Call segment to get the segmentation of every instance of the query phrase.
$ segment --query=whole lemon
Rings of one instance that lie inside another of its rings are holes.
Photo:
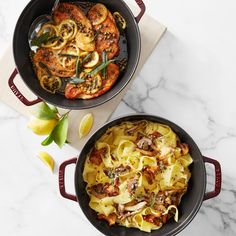
[[[46,120],[42,120],[35,117],[31,117],[31,118],[27,126],[36,134],[39,135],[47,135],[51,133],[51,132],[57,124],[58,121],[56,119]]]

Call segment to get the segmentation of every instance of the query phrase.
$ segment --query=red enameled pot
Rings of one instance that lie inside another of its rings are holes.
[[[197,145],[187,132],[184,131],[181,127],[170,121],[156,116],[144,114],[135,114],[137,115],[132,115],[121,117],[107,123],[100,128],[92,135],[84,146],[78,158],[71,159],[61,164],[59,170],[59,187],[61,195],[66,198],[78,202],[82,210],[90,222],[105,235],[114,236],[172,236],[177,234],[185,228],[193,219],[201,207],[203,201],[216,197],[221,192],[221,168],[219,162],[215,160],[202,155]],[[190,153],[193,159],[193,162],[190,166],[191,176],[188,189],[179,206],[179,220],[177,223],[172,219],[161,228],[150,233],[141,232],[140,230],[132,228],[128,228],[116,225],[114,226],[109,226],[105,221],[98,220],[96,212],[89,207],[89,197],[86,192],[86,184],[83,180],[82,172],[83,174],[84,165],[87,155],[96,142],[105,132],[108,128],[126,121],[136,121],[139,120],[147,120],[152,121],[170,126],[175,133],[179,136],[181,141],[188,144],[190,148]],[[65,185],[65,167],[71,164],[76,164],[74,178],[76,196],[66,192]],[[207,184],[205,162],[213,165],[215,169],[215,189],[210,192],[206,192],[206,182]]]
[[[135,17],[132,12],[123,0],[98,0],[100,1],[92,0],[62,0],[59,2],[76,2],[79,4],[90,2],[97,2],[105,4],[111,12],[119,11],[126,20],[127,26],[125,33],[127,41],[128,57],[127,65],[124,72],[122,72],[114,86],[107,92],[101,96],[88,100],[77,99],[71,100],[66,99],[64,95],[60,94],[51,94],[42,89],[35,74],[29,55],[30,55],[30,48],[28,44],[28,35],[29,29],[33,21],[39,16],[45,14],[50,14],[52,8],[55,0],[31,0],[25,8],[19,18],[15,28],[13,42],[13,50],[16,67],[9,79],[8,83],[10,88],[20,101],[27,106],[33,105],[43,100],[58,107],[73,110],[80,110],[98,106],[108,101],[120,93],[130,81],[136,70],[139,61],[141,50],[141,39],[138,24],[142,17],[145,11],[145,6],[142,0],[135,0],[140,8],[140,13]],[[19,91],[14,82],[14,79],[18,73],[24,82],[29,88],[38,98],[34,101],[30,101]]]

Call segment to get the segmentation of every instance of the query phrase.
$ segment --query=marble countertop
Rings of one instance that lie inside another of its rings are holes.
[[[235,65],[236,45],[236,16],[235,12],[236,4],[234,0],[223,1],[219,0],[178,1],[174,0],[147,0],[146,4],[148,13],[168,27],[167,32],[153,53],[130,89],[112,116],[137,112],[146,112],[167,118],[182,126],[194,139],[199,146],[203,154],[218,160],[222,164],[223,179],[222,192],[218,197],[204,202],[198,214],[187,228],[178,235],[184,236],[191,235],[200,235],[231,236],[236,235],[236,152],[233,148],[236,143],[236,91],[236,69]],[[60,236],[69,235],[101,235],[87,220],[76,203],[63,199],[58,192],[57,171],[53,176],[36,157],[37,150],[44,150],[40,145],[41,138],[34,136],[26,127],[27,119],[0,102],[0,141],[1,145],[0,186],[0,235],[9,236],[56,235]],[[18,17],[28,0],[9,0],[0,2],[0,58],[10,44],[15,24]],[[51,146],[50,153],[55,157],[57,164],[78,154],[77,150],[66,145],[61,151],[55,146]],[[73,167],[69,167],[67,173],[67,181],[68,191],[73,193]],[[212,168],[207,167],[209,188],[213,185]]]

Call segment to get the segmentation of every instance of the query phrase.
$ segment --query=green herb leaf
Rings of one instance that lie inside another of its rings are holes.
[[[33,38],[31,42],[31,46],[36,46],[40,47],[43,43],[47,42],[47,41],[50,37],[50,32],[45,32],[47,33],[44,33],[38,37]]]
[[[78,79],[81,71],[81,68],[82,64],[79,58],[78,58],[76,62],[76,76]]]
[[[102,62],[105,63],[107,62],[107,52],[105,51],[103,51],[102,56]],[[104,68],[103,70],[102,68],[102,73],[104,78],[106,78],[106,68]]]
[[[86,55],[82,62],[82,65],[87,62],[88,62],[88,59],[89,61],[92,55],[92,53],[90,53]]]
[[[54,35],[50,37],[46,40],[46,42],[44,43],[50,42],[57,41],[61,38],[58,36]]]
[[[97,30],[94,36],[94,40],[96,40],[98,36],[99,35],[101,30]]]
[[[42,102],[34,106],[33,111],[32,110],[33,115],[39,119],[46,120],[56,119],[58,118],[57,115],[58,112],[56,108],[55,107],[51,109],[48,104],[44,103],[46,102]]]
[[[70,78],[69,82],[75,84],[79,84],[85,82],[85,80],[81,78],[73,77],[74,78]]]
[[[51,71],[49,70],[48,66],[41,62],[38,63],[38,64],[47,74],[51,75]]]
[[[106,62],[101,64],[90,72],[88,73],[92,76],[96,74],[100,71],[107,67],[110,63],[114,62],[116,60],[110,60]]]
[[[67,139],[68,127],[68,113],[64,115],[63,115],[56,126],[53,130],[51,134],[54,142],[61,148],[65,143]]]
[[[53,142],[53,138],[51,134],[53,133],[51,133],[46,139],[41,142],[42,147],[43,146],[47,146],[49,145]]]

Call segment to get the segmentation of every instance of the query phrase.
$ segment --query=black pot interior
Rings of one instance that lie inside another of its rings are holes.
[[[92,224],[105,235],[118,236],[145,236],[149,235],[154,236],[172,236],[178,233],[189,224],[198,211],[202,203],[206,185],[206,177],[205,166],[200,152],[197,146],[191,137],[181,128],[175,124],[165,119],[154,116],[141,114],[143,115],[133,115],[117,119],[105,125],[101,128],[91,137],[82,150],[76,165],[75,176],[75,188],[78,201],[84,213]],[[170,126],[173,130],[180,138],[182,142],[189,144],[190,148],[190,153],[193,159],[193,164],[189,167],[192,175],[189,183],[189,187],[187,192],[182,199],[180,206],[178,207],[179,211],[179,221],[177,223],[172,219],[160,229],[149,233],[142,232],[138,229],[121,227],[122,226],[114,226],[110,227],[105,221],[100,221],[97,219],[97,215],[89,206],[89,198],[85,190],[86,184],[83,180],[82,174],[86,157],[89,152],[101,135],[110,127],[125,121],[143,120],[144,119],[160,123]]]
[[[102,104],[114,97],[127,85],[135,71],[138,64],[141,49],[140,34],[138,26],[132,13],[125,3],[121,0],[117,1],[103,0],[95,1],[97,0],[80,0],[80,2],[100,2],[105,4],[112,12],[119,11],[127,21],[126,38],[127,36],[128,56],[129,54],[128,64],[124,73],[123,76],[120,76],[115,85],[106,93],[100,97],[89,100],[69,100],[60,94],[50,94],[42,89],[34,72],[32,66],[29,56],[30,50],[28,43],[28,33],[30,26],[34,19],[41,15],[50,13],[55,0],[32,0],[26,7],[22,13],[17,23],[14,34],[13,45],[13,49],[16,67],[25,83],[31,90],[36,95],[46,101],[57,106],[74,110],[78,109],[78,110],[97,106]],[[63,2],[77,2],[72,0],[62,1]]]

